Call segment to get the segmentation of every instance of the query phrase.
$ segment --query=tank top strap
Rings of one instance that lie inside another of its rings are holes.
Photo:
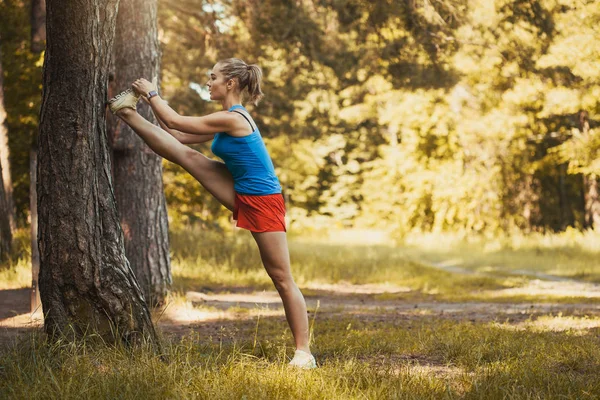
[[[236,113],[241,115],[246,119],[250,126],[253,132],[256,130],[249,119],[245,114],[237,110],[243,110],[247,112],[247,110],[241,105],[234,105],[227,111],[232,112],[236,112]]]

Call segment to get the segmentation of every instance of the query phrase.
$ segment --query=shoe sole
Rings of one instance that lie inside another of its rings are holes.
[[[139,100],[139,96],[135,95],[132,89],[128,89],[118,94],[114,97],[108,101],[107,105],[108,105],[112,113],[114,114],[123,108],[129,108],[136,109],[136,105]],[[132,96],[137,100],[133,105],[129,104],[130,105],[123,105],[127,100],[127,98]]]

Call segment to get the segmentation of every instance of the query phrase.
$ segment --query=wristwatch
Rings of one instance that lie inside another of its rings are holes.
[[[152,97],[157,96],[158,96],[158,94],[156,90],[153,90],[148,93],[147,98],[149,101]]]

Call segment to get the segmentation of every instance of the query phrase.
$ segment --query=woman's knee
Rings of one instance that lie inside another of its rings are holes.
[[[177,154],[178,164],[185,168],[188,167],[194,167],[198,166],[203,163],[207,162],[209,159],[199,152],[189,147],[182,144],[181,147],[177,147]]]
[[[284,291],[285,292],[291,290],[295,287],[295,283],[291,275],[291,274],[280,271],[271,271],[268,273],[277,290],[280,292]]]

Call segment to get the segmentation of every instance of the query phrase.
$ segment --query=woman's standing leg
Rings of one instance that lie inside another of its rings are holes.
[[[251,232],[258,245],[263,264],[267,272],[274,284],[282,299],[286,317],[294,338],[297,349],[304,351],[310,354],[309,343],[309,327],[305,299],[293,279],[291,272],[290,259],[286,236],[286,232],[265,232],[263,233]]]

